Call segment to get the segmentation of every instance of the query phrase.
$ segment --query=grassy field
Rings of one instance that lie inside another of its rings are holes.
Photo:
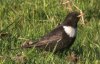
[[[68,57],[72,51],[76,52],[79,58],[77,63],[80,64],[100,64],[100,0],[73,0],[72,2],[76,5],[85,13],[84,20],[86,24],[82,25],[80,20],[79,24],[78,22],[78,29],[77,38],[73,45],[66,54],[64,51],[63,53],[52,54],[52,52],[39,51],[34,49],[22,49],[10,50],[13,49],[18,48],[24,41],[28,39],[32,39],[34,41],[38,39],[45,34],[49,32],[60,23],[64,20],[65,17],[68,13],[69,12],[67,8],[69,8],[66,6],[61,4],[61,1],[63,0],[0,0],[0,64],[25,64],[23,63],[30,64],[70,64]],[[76,10],[74,7],[72,8],[75,10]],[[6,34],[7,35],[2,35],[2,34]],[[24,56],[24,60],[23,58]],[[21,60],[18,60],[19,59]]]

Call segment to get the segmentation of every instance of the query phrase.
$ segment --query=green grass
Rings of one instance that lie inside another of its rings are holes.
[[[12,48],[16,48],[18,47],[25,41],[24,39],[30,39],[34,40],[34,41],[38,39],[45,34],[49,32],[60,23],[63,21],[68,11],[67,7],[65,7],[61,4],[60,0],[0,0],[0,33],[2,30],[2,33],[8,32],[9,34],[8,36],[4,37],[0,37],[0,64],[14,64],[18,62],[11,59],[18,54],[23,52],[23,55],[27,58],[26,63],[29,64],[68,64],[69,62],[66,58],[72,51],[76,52],[79,57],[78,64],[100,64],[100,19],[99,21],[100,15],[100,0],[86,0],[80,1],[82,0],[78,0],[72,1],[81,9],[82,9],[85,14],[85,20],[86,24],[85,25],[81,25],[81,22],[78,23],[78,29],[77,38],[75,42],[72,47],[71,47],[67,53],[57,54],[53,54],[50,52],[38,51],[34,49],[24,49],[26,50],[21,49],[13,50],[9,50]],[[25,38],[23,39],[19,39],[20,38]],[[14,23],[11,25],[9,24]],[[22,62],[18,63],[21,64],[21,63]],[[8,26],[10,27],[7,27]]]

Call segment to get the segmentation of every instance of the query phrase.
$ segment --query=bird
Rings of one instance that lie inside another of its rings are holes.
[[[42,37],[37,41],[35,43],[31,41],[28,41],[24,43],[21,47],[26,48],[34,47],[40,49],[47,51],[54,51],[54,52],[63,50],[68,49],[71,47],[74,42],[76,38],[77,30],[77,25],[80,18],[80,13],[75,11],[74,12],[70,12],[65,18],[65,19],[62,23],[52,30],[50,30],[52,31],[48,33]]]

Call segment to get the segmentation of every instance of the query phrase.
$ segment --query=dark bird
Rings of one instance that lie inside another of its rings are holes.
[[[74,42],[76,37],[77,29],[77,24],[79,20],[80,16],[79,18],[80,13],[76,12],[72,12],[68,14],[65,19],[63,23],[59,25],[49,33],[44,36],[39,40],[34,43],[30,42],[28,42],[22,45],[23,48],[28,47],[33,47],[46,50],[47,51],[58,51],[66,49],[70,49],[69,48]]]

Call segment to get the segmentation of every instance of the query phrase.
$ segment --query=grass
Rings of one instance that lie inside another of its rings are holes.
[[[15,64],[15,63],[19,64],[23,63],[23,60],[17,62],[16,58],[15,60],[15,55],[23,53],[21,54],[26,57],[26,63],[29,64],[68,64],[69,62],[66,58],[72,51],[76,52],[79,57],[78,64],[100,64],[100,19],[99,21],[100,13],[100,7],[99,0],[86,0],[80,1],[82,0],[78,0],[72,1],[81,9],[82,9],[85,14],[85,20],[86,24],[85,25],[81,25],[81,21],[80,23],[79,21],[78,28],[77,38],[73,45],[69,50],[67,53],[57,54],[52,54],[51,52],[39,51],[38,51],[34,49],[28,49],[22,50],[24,49],[11,50],[11,48],[16,48],[20,46],[25,40],[26,39],[31,39],[35,41],[45,34],[49,32],[55,27],[64,20],[65,17],[68,12],[68,9],[62,5],[60,0],[51,0],[53,1],[47,0],[0,0],[0,32],[5,33],[9,33],[7,36],[3,37],[0,36],[0,64]],[[25,38],[23,39],[18,39],[20,38]],[[11,24],[12,23],[14,24]]]

